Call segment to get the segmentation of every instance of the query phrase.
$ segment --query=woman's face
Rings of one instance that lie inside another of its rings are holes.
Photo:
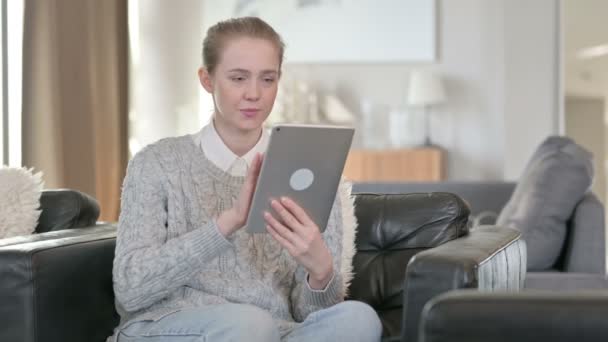
[[[199,70],[200,81],[204,88],[213,96],[215,107],[215,119],[222,125],[245,132],[258,130],[271,112],[277,93],[280,74],[279,53],[276,47],[268,40],[253,38],[243,37],[230,40],[224,47],[215,70],[210,76],[205,69]]]

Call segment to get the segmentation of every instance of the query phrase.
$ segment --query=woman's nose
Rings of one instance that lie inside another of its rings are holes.
[[[245,96],[246,99],[251,101],[255,101],[259,99],[260,95],[260,88],[257,81],[250,81],[246,89]]]

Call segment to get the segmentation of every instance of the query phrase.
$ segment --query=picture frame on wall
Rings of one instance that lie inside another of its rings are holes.
[[[265,20],[279,32],[288,46],[284,62],[296,64],[323,63],[388,63],[435,62],[437,57],[436,45],[436,0],[232,0],[212,1],[206,0],[203,6],[203,18],[204,30],[219,21],[233,17],[256,16]]]

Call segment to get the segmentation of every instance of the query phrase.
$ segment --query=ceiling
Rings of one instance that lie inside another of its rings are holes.
[[[587,60],[577,59],[577,54],[582,49],[602,45],[608,45],[608,0],[563,0],[562,15],[563,21],[564,43],[565,86],[567,92],[583,95],[591,95],[604,96],[608,95],[608,54]]]

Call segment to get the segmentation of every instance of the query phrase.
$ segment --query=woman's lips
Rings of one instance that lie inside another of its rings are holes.
[[[260,110],[258,109],[247,108],[245,109],[241,109],[240,112],[245,116],[249,118],[256,116],[258,114]]]

